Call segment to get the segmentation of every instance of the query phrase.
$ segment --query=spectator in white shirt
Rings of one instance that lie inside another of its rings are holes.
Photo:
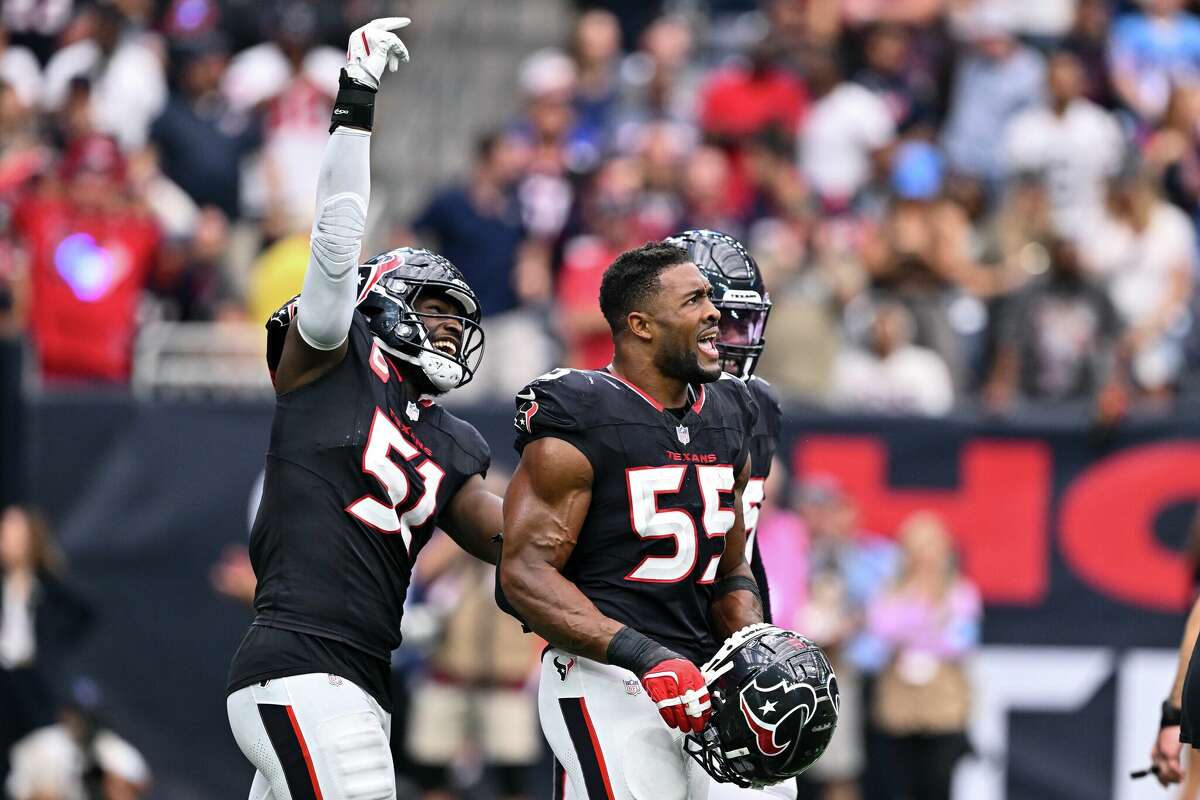
[[[1125,143],[1114,115],[1084,97],[1085,75],[1079,58],[1066,50],[1053,54],[1049,62],[1047,80],[1049,106],[1026,109],[1015,117],[1008,126],[1005,138],[1007,165],[1010,174],[1035,173],[1041,178],[1050,202],[1053,222],[1061,234],[1071,236],[1085,233],[1097,223],[1103,211],[1106,181],[1120,169]]]
[[[313,7],[300,2],[278,4],[279,24],[270,26],[272,39],[242,51],[232,58],[222,88],[234,111],[248,112],[261,103],[264,111],[264,139],[261,163],[248,167],[241,180],[242,208],[263,213],[268,228],[278,236],[309,230],[313,208],[309,200],[316,190],[321,154],[328,137],[328,121],[337,89],[338,66],[345,57],[339,49],[315,43],[319,23]]]
[[[28,108],[36,107],[38,99],[37,93],[41,84],[41,70],[34,54],[25,47],[9,44],[7,31],[0,22],[0,81],[12,87],[22,105]]]
[[[1192,294],[1196,255],[1196,236],[1191,220],[1177,208],[1161,199],[1154,181],[1144,174],[1115,181],[1109,193],[1108,215],[1082,242],[1085,265],[1106,283],[1109,296],[1127,331],[1124,346],[1130,359],[1134,379],[1143,390],[1155,396],[1169,394],[1183,366],[1182,341],[1191,324],[1187,306]]]
[[[68,99],[74,80],[84,78],[91,84],[92,117],[99,132],[113,135],[127,152],[140,149],[145,143],[149,126],[166,105],[167,91],[161,42],[153,35],[128,27],[121,11],[115,5],[100,3],[90,13],[91,35],[56,52],[46,67],[43,99],[46,110],[59,111]]]
[[[936,416],[946,414],[954,404],[953,384],[946,363],[935,351],[912,344],[914,325],[911,315],[901,303],[885,299],[876,306],[867,348],[850,348],[839,354],[834,365],[832,400],[839,409]]]
[[[889,107],[878,95],[858,83],[843,82],[837,65],[829,55],[814,57],[808,75],[810,88],[815,99],[800,138],[800,162],[803,172],[822,199],[832,206],[844,206],[870,181],[875,171],[875,161],[895,139],[895,127]]]

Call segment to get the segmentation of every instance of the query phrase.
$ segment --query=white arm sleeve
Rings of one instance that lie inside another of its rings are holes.
[[[311,233],[310,257],[297,312],[297,331],[308,345],[319,350],[334,350],[346,341],[355,308],[359,255],[365,228],[370,189],[370,132],[340,126],[331,135],[325,148],[320,169],[316,202],[316,214]]]

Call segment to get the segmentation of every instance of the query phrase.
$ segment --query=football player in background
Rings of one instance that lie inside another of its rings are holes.
[[[750,437],[751,473],[742,497],[742,510],[746,535],[746,554],[761,595],[764,621],[771,622],[769,585],[756,533],[759,513],[765,494],[764,489],[780,436],[782,412],[779,399],[769,383],[753,374],[765,343],[765,330],[771,304],[757,263],[741,243],[729,235],[709,230],[689,230],[668,238],[668,242],[684,249],[713,288],[712,301],[721,313],[717,346],[723,370],[746,383],[758,407],[757,420]],[[710,790],[710,800],[733,800],[740,797],[766,796],[791,799],[797,796],[795,781],[785,781],[761,790],[749,789],[714,780]]]
[[[708,230],[689,230],[671,237],[667,241],[685,250],[713,288],[712,301],[721,314],[717,344],[723,370],[746,383],[758,409],[757,421],[751,435],[751,474],[743,495],[743,513],[746,532],[746,552],[761,595],[764,619],[768,622],[772,620],[767,579],[756,535],[759,512],[764,498],[764,488],[780,438],[782,411],[779,398],[768,382],[753,374],[765,345],[765,330],[771,304],[761,273],[755,260],[740,242],[725,234]]]
[[[268,322],[268,359],[277,395],[261,504],[252,530],[250,552],[257,580],[254,621],[232,660],[227,708],[235,740],[256,771],[250,800],[395,798],[396,788],[390,749],[390,654],[400,644],[400,623],[413,560],[437,525],[469,552],[494,564],[499,547],[491,541],[501,528],[500,499],[482,485],[491,455],[477,430],[443,410],[433,398],[470,380],[483,351],[476,296],[450,262],[427,251],[404,248],[379,255],[360,268],[358,259],[367,215],[374,99],[384,70],[409,59],[405,45],[391,31],[409,24],[405,17],[374,20],[351,35],[320,173],[310,258],[301,295]]]
[[[680,247],[653,242],[620,255],[604,273],[599,303],[612,331],[615,354],[610,366],[596,371],[556,370],[535,380],[517,396],[516,446],[522,457],[504,499],[505,549],[500,581],[510,603],[550,645],[543,656],[539,695],[539,717],[558,764],[556,792],[578,798],[705,798],[710,778],[683,750],[683,734],[700,735],[712,711],[710,698],[698,665],[714,655],[728,636],[763,619],[759,591],[746,560],[742,497],[751,472],[750,451],[757,410],[745,383],[723,373],[717,343],[721,316],[711,299],[712,287]]]

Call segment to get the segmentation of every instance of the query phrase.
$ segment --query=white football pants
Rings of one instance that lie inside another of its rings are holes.
[[[240,689],[227,698],[227,710],[233,734],[241,751],[256,769],[248,800],[393,800],[396,796],[395,778],[389,742],[391,718],[369,694],[348,680],[322,672],[275,679]]]
[[[760,789],[742,788],[730,783],[723,783],[712,780],[709,791],[709,800],[797,800],[797,789],[795,777],[783,782]]]
[[[638,678],[628,670],[564,653],[551,647],[543,656],[539,687],[539,711],[542,729],[556,759],[555,797],[576,800],[706,800],[711,777],[682,749],[683,734],[666,725],[654,703],[646,696]]]

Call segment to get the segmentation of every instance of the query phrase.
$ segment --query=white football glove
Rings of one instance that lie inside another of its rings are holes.
[[[405,45],[392,31],[407,27],[411,21],[408,17],[388,17],[375,19],[354,31],[350,36],[347,51],[347,75],[356,81],[377,90],[385,68],[395,73],[401,63],[410,61],[410,55]]]

